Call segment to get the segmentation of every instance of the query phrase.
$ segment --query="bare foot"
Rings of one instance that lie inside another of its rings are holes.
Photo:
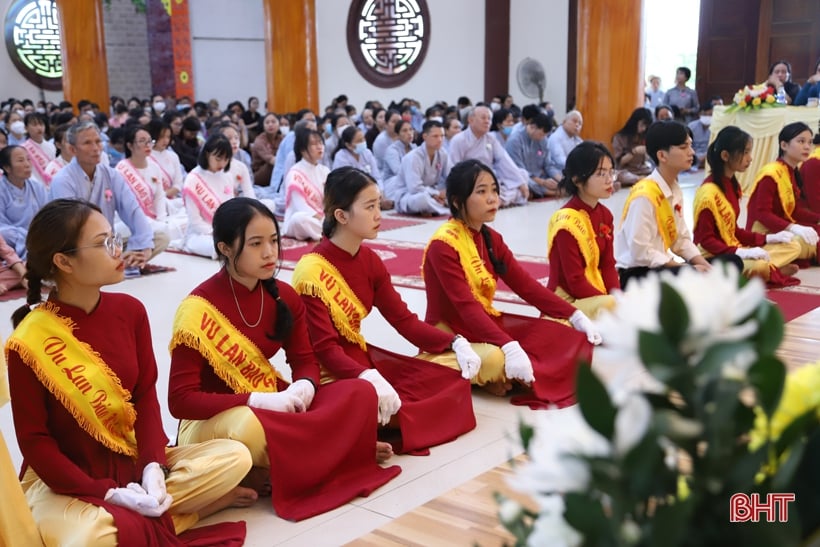
[[[796,275],[799,271],[799,267],[795,264],[788,264],[779,268],[780,273],[787,276],[792,276]]]
[[[491,382],[486,384],[481,387],[490,394],[496,396],[502,397],[506,395],[508,391],[512,390],[512,385],[510,381],[500,382]]]
[[[200,509],[198,513],[201,520],[223,509],[230,507],[248,507],[253,505],[258,499],[258,494],[253,489],[237,486],[226,494],[220,498]]]
[[[389,210],[393,209],[394,205],[394,204],[393,200],[385,199],[387,198],[382,198],[380,205],[381,210]]]
[[[244,479],[240,482],[240,486],[254,491],[261,497],[265,497],[270,496],[271,492],[270,476],[270,472],[268,469],[260,467],[252,467],[251,469]]]
[[[389,443],[377,441],[376,446],[376,459],[377,463],[383,463],[389,459],[393,456],[393,452],[392,447]]]

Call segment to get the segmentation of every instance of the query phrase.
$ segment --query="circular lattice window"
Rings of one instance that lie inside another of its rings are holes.
[[[61,43],[58,10],[54,0],[17,0],[11,3],[4,22],[6,48],[12,61],[19,71],[33,84],[43,89],[58,90],[62,89],[62,73]]]
[[[347,39],[349,53],[358,72],[371,83],[380,87],[395,87],[408,81],[420,67],[424,59],[429,42],[430,32],[429,12],[425,0],[354,0],[351,4],[347,25]]]

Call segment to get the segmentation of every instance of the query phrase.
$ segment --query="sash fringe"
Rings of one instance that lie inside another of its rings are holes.
[[[362,350],[367,351],[366,342],[361,334],[351,328],[348,323],[331,312],[330,316],[335,327],[345,339],[352,343],[357,344]],[[317,285],[308,282],[304,280],[298,280],[293,286],[298,294],[315,297],[321,300],[329,310],[332,310],[332,303],[328,294]]]

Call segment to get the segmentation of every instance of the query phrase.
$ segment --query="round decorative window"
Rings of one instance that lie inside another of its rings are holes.
[[[424,59],[429,42],[430,32],[429,12],[425,0],[353,0],[348,14],[347,29],[348,50],[354,65],[360,74],[371,83],[377,86],[386,88],[399,86],[409,80],[420,67]]]
[[[62,73],[61,43],[58,11],[54,0],[15,0],[11,5],[7,13],[4,24],[6,49],[16,68],[33,84],[47,90],[62,90]]]

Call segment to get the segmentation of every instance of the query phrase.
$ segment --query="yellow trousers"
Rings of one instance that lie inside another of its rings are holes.
[[[238,485],[251,468],[251,459],[247,449],[238,442],[225,439],[220,439],[194,445],[166,448],[167,462],[170,472],[166,482],[167,491],[174,498],[169,510],[178,534],[192,527],[199,520],[198,511],[220,499]],[[25,473],[22,484],[25,495],[43,541],[46,546],[81,547],[92,545],[96,547],[117,545],[117,530],[112,516],[103,508],[69,496],[56,494],[29,468]],[[18,534],[15,527],[15,541]]]
[[[602,310],[614,310],[616,303],[615,298],[611,295],[601,295],[577,299],[572,296],[559,286],[555,289],[555,294],[568,302],[581,311],[589,318],[595,319]]]
[[[206,420],[181,420],[178,436],[178,445],[186,445],[205,442],[214,439],[230,439],[240,442],[250,451],[253,467],[270,468],[270,463],[267,448],[266,436],[261,424],[251,409],[246,406],[237,406],[224,411]]]
[[[11,547],[23,545],[36,547],[42,544],[39,532],[28,506],[9,455],[2,432],[0,432],[0,490],[3,494],[3,499],[0,505],[0,547]]]
[[[800,248],[799,255],[793,260],[800,259],[815,259],[817,256],[817,246],[808,243],[800,237],[795,236],[790,244],[784,244],[789,245],[798,244]],[[767,234],[771,232],[757,220],[753,225],[752,231],[755,232]],[[764,248],[771,254],[770,247],[775,247],[775,245],[765,245]],[[772,262],[774,265],[774,259],[772,256]]]
[[[476,376],[472,379],[470,383],[480,386],[490,383],[498,383],[507,381],[504,371],[505,356],[500,347],[487,343],[472,343],[471,346],[481,360],[481,367]],[[448,351],[440,354],[434,354],[423,352],[416,357],[437,364],[459,371],[461,370],[454,351]],[[440,322],[436,327],[449,333],[453,331],[446,325]]]
[[[769,282],[771,272],[770,265],[778,269],[793,262],[798,259],[803,258],[804,249],[807,245],[801,238],[795,237],[791,242],[780,244],[766,244],[761,247],[769,254],[770,260],[755,260],[743,259],[744,268],[743,275],[748,278],[757,277]],[[704,258],[711,258],[713,255],[709,253],[699,246]],[[754,226],[756,232],[760,232],[757,228],[766,229],[757,221]]]

